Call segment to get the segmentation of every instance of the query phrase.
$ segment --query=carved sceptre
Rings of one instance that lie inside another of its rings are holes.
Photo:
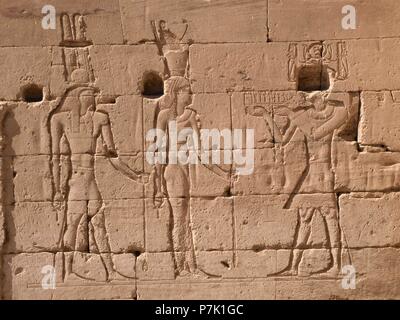
[[[154,20],[152,20],[151,23],[152,30],[155,38],[155,40],[158,50],[159,55],[161,56],[164,64],[164,68],[165,78],[169,78],[170,76],[170,72],[167,61],[165,58],[163,50],[163,45],[159,34],[157,30],[156,24]]]

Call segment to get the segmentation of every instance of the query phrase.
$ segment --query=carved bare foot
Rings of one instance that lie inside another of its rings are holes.
[[[182,279],[186,279],[192,276],[192,275],[189,271],[185,270],[181,270],[183,271],[178,272],[176,276],[176,278],[177,280]]]
[[[180,271],[177,276],[176,279],[184,279],[193,278],[201,280],[202,279],[207,279],[211,278],[211,276],[203,271],[199,269],[197,269],[193,271],[184,270]]]
[[[116,271],[110,271],[108,275],[107,282],[116,281],[126,281],[127,279],[127,277],[123,276],[123,275]]]
[[[270,276],[296,276],[298,275],[298,271],[295,269],[286,269],[284,270],[273,274]]]
[[[334,266],[331,268],[323,274],[324,276],[331,277],[338,277],[339,273],[339,270],[337,266]]]
[[[193,274],[194,276],[195,277],[201,279],[207,279],[221,277],[219,276],[210,274],[206,272],[201,269],[196,269]]]
[[[89,281],[92,279],[89,279],[82,277],[77,274],[73,272],[69,273],[67,273],[64,278],[64,282],[67,282],[71,281],[73,282],[85,280],[83,281]]]

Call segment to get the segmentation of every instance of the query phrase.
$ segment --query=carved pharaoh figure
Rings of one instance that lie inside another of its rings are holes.
[[[297,275],[304,250],[310,248],[310,240],[312,221],[313,217],[317,214],[321,216],[327,231],[327,241],[323,244],[329,251],[333,261],[326,273],[330,275],[337,275],[340,269],[341,249],[341,231],[339,226],[337,200],[334,191],[334,178],[331,160],[332,142],[335,130],[345,124],[349,117],[349,100],[347,94],[336,94],[330,93],[335,79],[335,71],[328,69],[331,86],[328,91],[316,91],[309,93],[300,91],[290,100],[282,104],[276,104],[272,108],[256,107],[248,107],[246,111],[251,115],[264,118],[274,133],[274,139],[282,147],[288,144],[295,136],[302,137],[306,152],[307,164],[300,178],[295,181],[287,180],[287,185],[290,190],[290,195],[284,207],[285,209],[289,209],[297,196],[301,194],[301,204],[297,205],[298,223],[295,232],[294,248],[291,253],[289,265],[280,275]],[[270,114],[272,109],[275,117],[280,116],[288,119],[289,123],[284,129],[275,122]]]
[[[327,92],[317,91],[310,93],[298,92],[297,96],[287,105],[283,105],[275,107],[275,113],[289,117],[290,125],[287,130],[285,139],[290,140],[295,130],[299,130],[304,138],[307,160],[307,165],[302,177],[298,180],[284,208],[289,208],[297,195],[301,195],[301,204],[297,206],[298,218],[298,224],[296,228],[294,248],[292,251],[289,266],[280,274],[297,275],[299,266],[304,250],[308,248],[313,217],[318,214],[322,217],[327,231],[327,241],[324,246],[329,249],[332,261],[326,274],[336,276],[339,272],[342,246],[336,195],[334,191],[334,178],[331,161],[332,141],[335,131],[347,122],[349,115],[349,100],[346,94],[336,94],[330,93],[332,87]],[[332,85],[334,81],[334,70],[328,69]],[[317,196],[310,194],[317,192]]]

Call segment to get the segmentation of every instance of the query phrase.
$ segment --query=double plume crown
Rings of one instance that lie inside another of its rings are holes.
[[[173,32],[168,28],[167,23],[163,20],[159,21],[157,26],[155,21],[151,22],[155,39],[159,49],[159,54],[164,57],[165,68],[165,72],[166,78],[176,76],[180,76],[182,77],[186,75],[188,65],[189,51],[188,44],[183,41],[188,29],[187,23],[184,24],[185,28],[181,36],[179,37]]]

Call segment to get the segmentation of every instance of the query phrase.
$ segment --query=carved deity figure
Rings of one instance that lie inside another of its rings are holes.
[[[55,110],[50,115],[50,128],[52,152],[52,168],[54,187],[54,203],[60,207],[65,202],[65,216],[60,241],[63,250],[68,252],[65,274],[65,278],[74,278],[73,261],[78,253],[93,253],[100,254],[109,281],[115,279],[118,275],[114,267],[110,252],[111,252],[105,225],[104,204],[97,184],[95,172],[95,157],[97,142],[101,137],[106,154],[113,166],[136,182],[142,177],[120,161],[115,148],[108,113],[96,110],[96,94],[98,90],[90,84],[83,81],[79,81],[69,87]],[[87,72],[79,69],[74,71],[73,78],[88,80]]]
[[[330,268],[325,273],[336,277],[340,269],[341,249],[341,231],[339,226],[337,200],[334,191],[334,175],[332,169],[331,154],[334,131],[346,123],[349,117],[349,100],[344,96],[337,93],[337,97],[328,90],[327,92],[318,91],[310,93],[299,92],[297,97],[287,106],[278,106],[275,110],[276,114],[286,115],[289,119],[292,127],[300,130],[304,138],[308,163],[306,168],[286,204],[286,208],[289,208],[293,199],[297,194],[301,194],[302,205],[298,207],[298,223],[295,233],[295,241],[290,263],[284,274],[297,275],[299,264],[302,258],[303,252],[308,246],[311,232],[311,224],[313,216],[319,213],[322,217],[327,230],[328,240],[326,244],[330,251],[332,262]],[[317,198],[308,194],[312,192],[320,193]],[[329,70],[331,79],[333,80],[333,71]]]
[[[283,147],[294,137],[296,132],[301,133],[295,136],[302,137],[305,148],[307,160],[307,165],[301,177],[294,183],[290,183],[290,196],[285,205],[284,209],[289,209],[297,196],[301,194],[301,205],[297,207],[298,217],[298,222],[295,232],[295,240],[288,267],[278,274],[283,275],[297,275],[304,250],[309,248],[312,222],[313,217],[318,213],[322,218],[327,230],[327,241],[324,245],[329,249],[332,259],[332,263],[326,273],[333,276],[337,275],[340,269],[341,249],[341,231],[339,226],[337,200],[334,191],[334,177],[331,160],[332,142],[335,130],[345,124],[349,117],[349,98],[344,94],[337,94],[331,93],[335,75],[333,70],[329,69],[329,74],[332,85],[328,91],[316,91],[309,93],[299,91],[288,103],[273,106],[274,115],[288,117],[289,124],[283,132],[268,113],[272,108],[255,107],[247,109],[247,113],[256,116],[261,116],[267,120],[274,134],[276,141]],[[314,197],[317,192],[319,197]]]
[[[156,164],[155,168],[156,172],[155,179],[155,195],[154,199],[156,207],[160,207],[164,200],[172,216],[172,241],[174,256],[175,271],[177,276],[182,276],[198,272],[197,267],[191,225],[190,210],[189,205],[190,195],[189,164],[171,163],[171,159],[167,159],[167,164]],[[192,100],[189,81],[183,77],[174,76],[165,81],[165,86],[166,90],[164,95],[160,100],[161,104],[156,123],[156,128],[166,132],[166,140],[169,141],[170,128],[169,123],[176,123],[176,130],[178,132],[185,128],[190,128],[198,132],[196,112],[190,108]],[[180,141],[178,144],[178,149],[187,143],[187,141]],[[170,145],[164,150],[168,154]]]
[[[197,146],[198,150],[190,150],[198,153],[200,148],[199,118],[196,112],[192,107],[192,96],[190,84],[187,75],[189,53],[187,45],[179,43],[183,37],[179,38],[167,28],[165,21],[160,21],[158,32],[153,21],[153,30],[163,59],[165,63],[164,88],[164,95],[158,100],[155,124],[156,128],[165,134],[165,140],[167,144],[163,150],[156,150],[156,152],[164,152],[167,156],[166,163],[155,163],[154,187],[155,185],[154,199],[155,207],[166,206],[170,213],[172,226],[170,236],[172,244],[175,276],[186,276],[190,275],[203,276],[209,276],[197,267],[190,211],[190,187],[189,164],[184,164],[179,161],[172,161],[169,157],[172,146],[168,144],[172,133],[170,124],[174,123],[174,131],[181,132],[188,128],[194,134],[186,136],[186,140],[177,140],[177,150],[186,145]]]

